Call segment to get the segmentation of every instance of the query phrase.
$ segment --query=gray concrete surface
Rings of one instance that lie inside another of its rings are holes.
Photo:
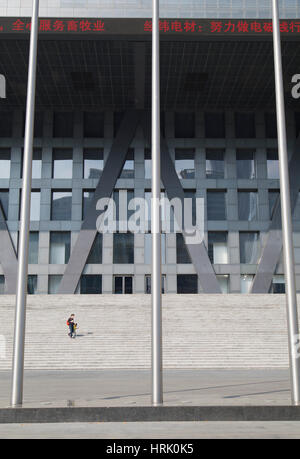
[[[300,422],[293,422],[208,422],[204,423],[198,422],[189,423],[181,422],[166,422],[144,423],[91,423],[53,424],[20,424],[0,425],[0,439],[11,439],[22,438],[45,439],[62,438],[75,439],[79,438],[84,439],[88,438],[107,439],[145,439],[149,438],[162,439],[203,439],[207,438],[220,439],[225,439],[229,438],[236,439],[300,439]]]
[[[106,406],[148,406],[151,400],[150,391],[150,372],[143,370],[103,370],[99,371],[26,371],[24,389],[24,407]],[[289,373],[287,369],[265,370],[167,370],[164,374],[164,399],[165,405],[215,405],[219,406],[228,405],[290,405],[290,397]],[[0,408],[9,407],[11,372],[3,371],[0,375]]]

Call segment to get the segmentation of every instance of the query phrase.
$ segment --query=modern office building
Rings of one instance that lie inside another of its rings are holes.
[[[149,225],[144,233],[134,234],[118,224],[115,232],[103,234],[97,231],[96,222],[100,212],[95,206],[100,197],[113,196],[116,203],[116,216],[118,220],[125,203],[135,197],[150,200],[151,180],[150,110],[151,106],[151,0],[41,0],[36,95],[36,115],[33,159],[30,238],[29,293],[67,293],[151,293],[151,237]],[[162,143],[162,193],[171,199],[181,196],[204,199],[205,242],[188,251],[182,233],[162,232],[163,293],[283,293],[284,287],[280,232],[279,187],[271,11],[271,0],[161,0],[161,121]],[[0,278],[1,293],[14,293],[16,287],[18,236],[22,187],[22,168],[31,4],[29,0],[0,0],[0,72],[6,79],[6,98],[0,99],[0,197],[1,201]],[[284,80],[293,217],[297,288],[300,292],[300,171],[298,137],[300,129],[300,100],[292,96],[292,77],[300,72],[300,0],[281,0],[280,5]],[[276,233],[278,237],[274,246],[272,235]]]

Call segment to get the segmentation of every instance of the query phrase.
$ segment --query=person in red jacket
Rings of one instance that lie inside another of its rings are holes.
[[[69,335],[71,339],[72,338],[74,333],[74,329],[75,321],[74,323],[75,315],[76,314],[71,314],[68,320],[67,319],[67,324],[69,327],[69,332],[68,337]]]

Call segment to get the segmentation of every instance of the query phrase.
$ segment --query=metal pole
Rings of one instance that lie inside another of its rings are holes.
[[[13,363],[11,406],[17,406],[22,405],[23,397],[24,350],[25,344],[25,331],[26,309],[28,264],[28,255],[30,216],[31,183],[32,169],[32,154],[34,123],[35,96],[36,80],[37,52],[38,28],[38,20],[39,0],[33,0],[33,7],[31,27],[29,64],[27,94],[25,137],[24,147],[22,196],[21,207],[20,233],[19,250],[18,275],[16,299],[15,325]]]
[[[163,404],[162,373],[162,309],[161,286],[161,228],[160,207],[159,205],[161,190],[160,153],[160,77],[159,22],[159,0],[153,0],[152,43],[152,216],[151,220],[152,242],[152,404],[156,406]]]
[[[287,316],[290,366],[292,403],[297,406],[300,402],[300,360],[297,356],[296,344],[299,335],[296,288],[295,283],[294,258],[290,194],[287,147],[284,99],[283,87],[282,64],[278,4],[278,0],[272,0],[273,6],[273,35],[276,96],[278,140],[280,179],[281,209],[284,257],[284,265],[286,289]]]

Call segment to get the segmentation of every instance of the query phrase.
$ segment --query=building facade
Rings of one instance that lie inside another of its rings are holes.
[[[124,204],[134,198],[144,198],[148,203],[151,196],[151,152],[148,117],[151,99],[151,36],[118,31],[118,23],[126,28],[126,18],[151,18],[151,0],[118,1],[45,0],[40,2],[40,17],[53,19],[51,27],[59,20],[67,29],[41,30],[39,46],[30,233],[29,292],[42,294],[67,293],[151,293],[151,236],[149,226],[144,234],[133,234],[118,227],[114,233],[102,234],[95,230],[97,200],[108,189],[116,204],[116,216],[118,221]],[[179,18],[176,26],[169,22],[170,34],[162,38],[161,51],[162,97],[161,125],[163,144],[162,194],[170,198],[179,194],[191,199],[202,198],[204,203],[204,245],[191,251],[187,249],[182,233],[162,233],[163,293],[284,293],[284,281],[280,240],[276,246],[277,262],[269,256],[272,232],[278,230],[279,181],[272,44],[269,27],[271,1],[175,1],[161,0],[161,18]],[[7,79],[7,98],[0,101],[0,196],[1,200],[0,293],[13,292],[16,276],[21,191],[28,50],[28,19],[31,13],[30,1],[0,1],[0,17],[9,19],[11,30],[4,35],[0,45],[0,71]],[[297,139],[300,128],[300,102],[293,98],[291,79],[300,70],[300,0],[280,1],[283,35],[283,50],[288,141],[290,158],[297,290],[300,290],[300,182],[297,177]],[[67,35],[69,25],[62,18],[85,20],[89,18],[113,18],[117,21],[113,33],[102,36]],[[222,38],[210,35],[176,36],[172,27],[186,27],[186,20],[197,19],[198,32],[209,26],[211,34],[221,26]],[[263,280],[266,259],[268,280]]]

